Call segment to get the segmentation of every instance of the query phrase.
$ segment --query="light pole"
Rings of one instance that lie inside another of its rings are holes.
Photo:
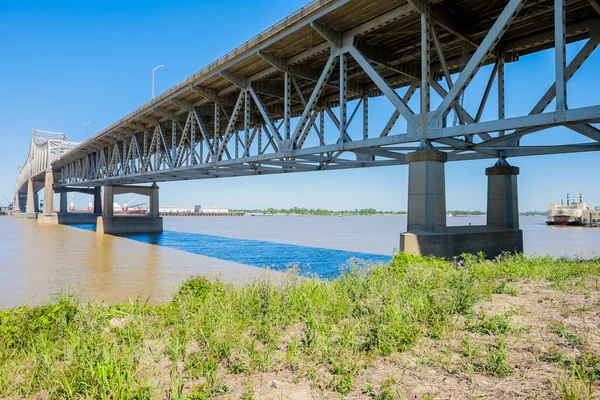
[[[160,68],[162,67],[166,67],[163,65],[158,65],[152,69],[152,99],[154,99],[154,79],[155,71]]]
[[[87,122],[82,125],[82,143],[85,139],[85,126],[88,124],[90,124],[90,122]]]

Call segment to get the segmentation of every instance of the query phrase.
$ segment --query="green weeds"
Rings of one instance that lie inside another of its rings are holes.
[[[475,333],[480,333],[488,335],[501,335],[507,334],[510,330],[510,322],[508,318],[503,315],[499,315],[487,316],[485,312],[481,311],[477,321],[473,321],[468,324],[466,328],[467,331]]]
[[[559,324],[553,324],[550,326],[550,330],[561,337],[565,339],[569,345],[577,346],[582,344],[582,340],[575,335],[567,331],[565,327]]]
[[[458,262],[399,254],[387,265],[351,269],[338,278],[329,281],[302,279],[290,272],[278,286],[265,280],[238,287],[196,276],[183,283],[171,303],[152,306],[138,300],[118,304],[84,303],[72,296],[62,296],[40,307],[23,306],[0,311],[0,397],[33,397],[43,392],[52,398],[190,398],[203,399],[228,394],[231,390],[226,381],[228,374],[245,375],[286,369],[322,387],[327,387],[343,396],[361,389],[355,387],[356,377],[378,357],[405,351],[424,338],[439,341],[466,321],[466,331],[492,339],[491,344],[474,346],[468,338],[463,339],[460,352],[472,369],[499,376],[511,374],[505,337],[513,332],[509,315],[474,314],[472,306],[496,293],[517,294],[507,283],[522,279],[543,279],[561,289],[584,284],[587,278],[600,276],[600,261],[569,260],[546,257],[504,256],[495,261],[485,261],[483,257],[465,255]],[[583,361],[555,359],[574,374],[578,387],[598,380],[598,360],[590,355]],[[362,388],[363,392],[375,398],[388,399],[400,397],[391,379],[377,389],[371,386]],[[552,330],[574,346],[579,339],[558,325]],[[256,397],[251,386],[244,389],[243,398]],[[324,367],[330,372],[324,375],[318,371]]]
[[[490,374],[490,375],[507,376],[512,374],[512,368],[508,362],[508,355],[504,338],[499,338],[492,344],[488,344],[487,349],[486,363],[483,366],[483,370]]]

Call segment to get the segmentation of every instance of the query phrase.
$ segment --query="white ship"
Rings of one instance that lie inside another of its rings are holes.
[[[582,201],[582,195],[580,192],[579,197],[579,202],[571,201],[568,193],[566,205],[561,201],[561,204],[551,203],[547,213],[547,219],[546,223],[549,225],[568,225],[581,226],[586,225],[587,221],[586,217],[590,209],[588,205]]]

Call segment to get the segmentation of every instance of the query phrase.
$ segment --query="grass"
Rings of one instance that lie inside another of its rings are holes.
[[[569,345],[577,346],[582,344],[582,340],[575,335],[567,331],[565,327],[559,324],[552,324],[550,327],[553,332],[566,340]]]
[[[476,346],[464,337],[457,352],[476,369],[494,377],[513,374],[505,338],[512,333],[510,315],[488,315],[474,310],[475,305],[499,293],[518,295],[509,283],[524,280],[544,280],[561,290],[583,285],[587,278],[600,276],[600,260],[555,259],[547,257],[506,256],[492,262],[470,255],[454,262],[399,254],[388,264],[360,270],[355,269],[331,281],[303,279],[291,273],[277,286],[266,280],[238,287],[196,276],[183,283],[170,303],[151,306],[140,300],[116,304],[97,302],[82,303],[74,295],[63,295],[40,307],[22,306],[0,311],[0,397],[98,398],[109,399],[183,398],[202,399],[228,395],[232,390],[229,382],[237,377],[285,370],[343,396],[353,391],[375,398],[399,398],[392,377],[380,385],[356,386],[357,377],[380,359],[407,351],[421,340],[442,341],[451,329],[490,338],[486,346]],[[558,363],[570,374],[559,382],[557,390],[566,398],[578,395],[599,379],[598,359],[591,356],[585,361],[570,361],[551,353],[545,358]],[[579,339],[557,324],[552,331],[572,345]],[[254,387],[244,386],[242,398],[255,398]]]

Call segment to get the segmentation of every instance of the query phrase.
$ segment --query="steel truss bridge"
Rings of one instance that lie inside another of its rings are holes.
[[[338,0],[319,0],[308,5],[56,159],[51,163],[62,185],[93,186],[370,167],[406,164],[406,152],[422,149],[436,149],[447,153],[449,161],[499,158],[600,150],[600,130],[594,125],[600,122],[600,91],[593,107],[568,108],[567,84],[600,43],[600,4],[598,0]],[[554,48],[555,64],[544,66],[555,71],[555,81],[530,111],[522,116],[505,118],[505,64],[519,61],[521,56]],[[521,137],[561,125],[581,135],[581,144],[521,146]],[[476,110],[466,110],[465,91],[485,65],[493,66]],[[375,131],[370,124],[369,103],[372,98],[384,96],[394,109],[383,129]],[[34,164],[19,172],[19,184],[46,168],[30,157]],[[566,44],[579,41],[585,42],[572,61],[566,64]],[[497,96],[494,120],[482,120],[490,96]],[[413,96],[418,96],[418,107],[408,105]]]
[[[29,182],[36,193],[44,186],[45,176],[46,172],[54,162],[67,152],[75,147],[78,143],[69,142],[67,135],[63,133],[51,132],[33,129],[32,132],[28,156],[23,166],[19,167],[17,175],[17,182],[15,192],[15,208],[25,211]]]

